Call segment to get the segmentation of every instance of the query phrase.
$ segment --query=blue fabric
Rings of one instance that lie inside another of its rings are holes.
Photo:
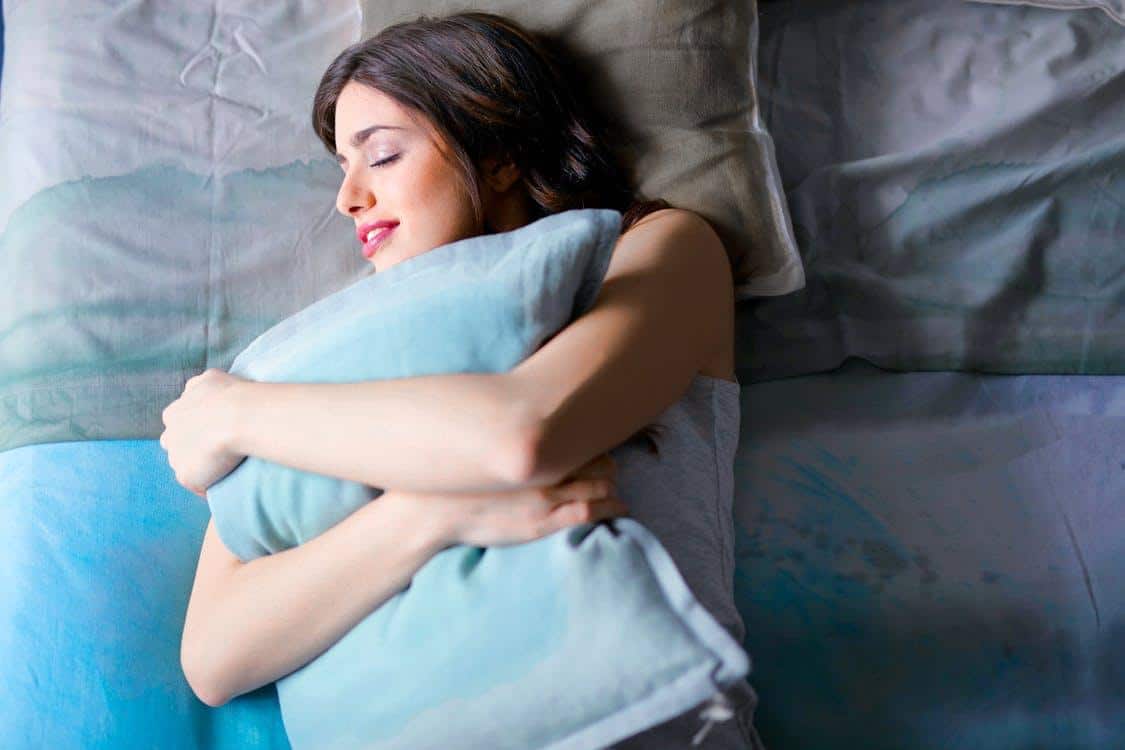
[[[39,750],[43,748],[209,750],[287,750],[288,744],[272,684],[213,709],[197,700],[183,676],[179,656],[183,623],[208,514],[206,505],[177,484],[157,441],[146,441],[89,441],[28,446],[0,453],[0,713],[0,745],[9,750]]]
[[[529,543],[492,548],[449,546],[420,569],[408,587],[382,605],[318,658],[276,682],[285,727],[294,748],[367,748],[371,750],[459,747],[522,750],[597,750],[689,711],[747,676],[749,657],[690,591],[666,550],[643,525],[627,519],[575,526]],[[508,371],[592,305],[611,257],[622,217],[615,211],[587,209],[548,216],[512,232],[475,237],[435,249],[365,279],[293,316],[263,334],[237,357],[230,371],[256,380],[300,382],[352,381],[451,372]],[[227,546],[244,560],[280,550],[317,536],[380,492],[376,488],[303,472],[251,457],[207,491],[217,530]]]

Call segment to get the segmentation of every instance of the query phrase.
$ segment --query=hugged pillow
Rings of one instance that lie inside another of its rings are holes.
[[[259,336],[233,362],[229,372],[249,379],[270,382],[353,382],[461,372],[507,372],[524,360],[551,336],[592,305],[607,268],[620,227],[621,215],[613,210],[585,209],[553,214],[511,232],[477,236],[439,247],[369,276],[287,318]],[[359,483],[306,472],[251,456],[207,491],[217,532],[227,547],[243,561],[296,546],[325,531],[383,491]]]
[[[447,748],[598,750],[672,718],[731,687],[749,672],[749,660],[742,648],[693,596],[667,552],[644,526],[628,518],[571,527],[529,543],[492,548],[457,545],[442,550],[417,572],[409,587],[392,597],[315,660],[276,682],[281,712],[293,748]],[[591,305],[604,278],[622,216],[611,210],[583,209],[551,215],[513,231],[464,239],[413,257],[317,303],[268,330],[237,357],[230,371],[254,379],[295,382],[339,382],[457,372],[499,372],[511,369]],[[378,494],[381,490],[249,458],[207,491],[218,535],[244,561],[313,539]]]
[[[620,125],[615,149],[635,173],[641,193],[704,215],[720,235],[731,261],[738,298],[782,295],[804,287],[803,264],[794,238],[771,137],[759,114],[756,75],[758,28],[756,0],[554,0],[529,4],[523,0],[362,0],[363,39],[394,23],[467,10],[487,11],[508,17],[529,29],[559,39],[578,56],[575,63],[586,69],[574,84],[593,90],[592,98]]]

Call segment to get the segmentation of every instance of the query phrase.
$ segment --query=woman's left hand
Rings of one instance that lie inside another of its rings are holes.
[[[233,386],[246,380],[219,369],[212,368],[188,380],[181,395],[164,409],[162,417],[165,428],[158,442],[166,452],[177,481],[187,489],[202,497],[206,497],[206,489],[233,470],[246,456],[232,452],[229,443],[233,429],[232,400]]]

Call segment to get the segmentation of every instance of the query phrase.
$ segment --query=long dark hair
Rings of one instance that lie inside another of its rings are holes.
[[[483,225],[479,165],[486,158],[510,159],[517,166],[539,216],[577,208],[610,208],[622,212],[622,234],[648,213],[672,206],[662,199],[647,200],[634,190],[634,180],[611,146],[610,134],[620,126],[577,92],[586,88],[565,75],[575,61],[557,40],[531,32],[505,16],[472,11],[435,18],[425,16],[386,27],[376,35],[345,48],[327,68],[316,91],[312,111],[312,127],[330,154],[336,155],[335,110],[340,91],[351,81],[368,85],[426,119],[449,146],[474,208],[478,225]],[[658,453],[651,424],[629,439],[646,438],[650,452]]]

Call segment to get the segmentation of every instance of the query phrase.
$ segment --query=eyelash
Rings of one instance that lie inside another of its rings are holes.
[[[392,156],[372,163],[368,165],[371,167],[379,167],[384,166],[397,160],[401,154],[396,154]]]

